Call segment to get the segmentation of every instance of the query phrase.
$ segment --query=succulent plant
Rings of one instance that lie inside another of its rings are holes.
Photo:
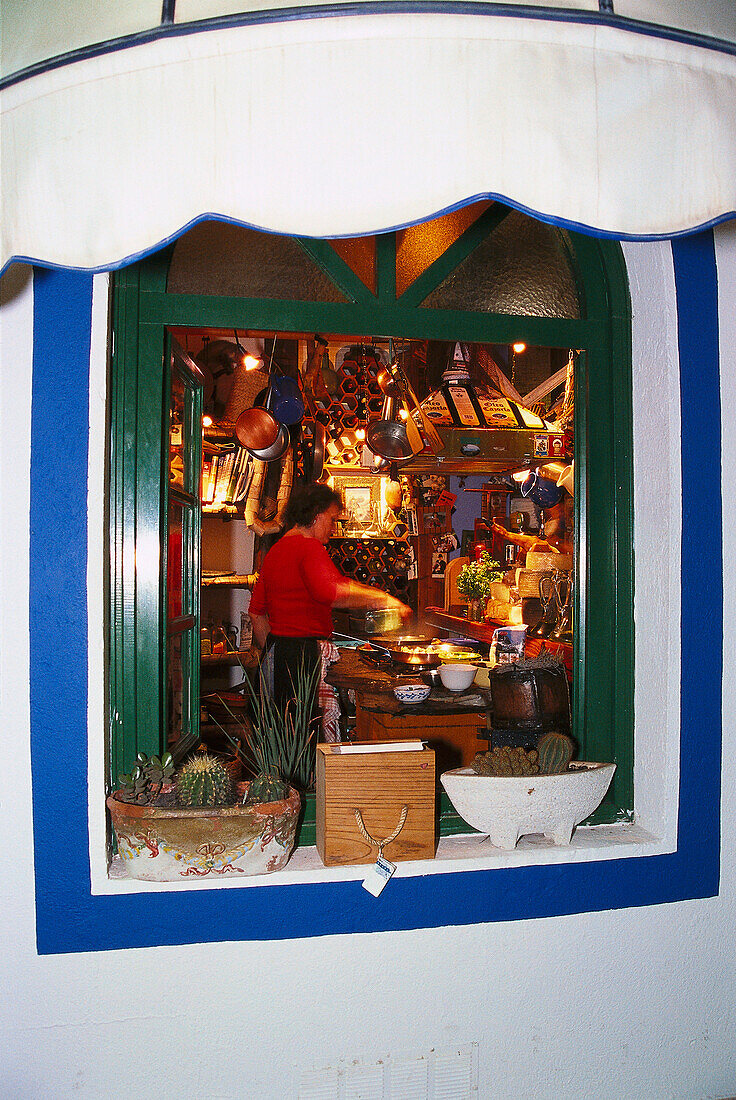
[[[222,806],[233,803],[232,786],[228,771],[222,762],[209,754],[197,754],[183,765],[176,778],[177,798],[179,805],[192,808]]]
[[[161,793],[164,782],[172,780],[174,773],[174,765],[171,753],[166,753],[161,757],[156,756],[148,757],[144,752],[138,752],[132,773],[119,774],[120,790],[120,797],[122,801],[146,805],[155,804]]]
[[[571,738],[565,734],[555,731],[551,731],[541,736],[537,744],[540,770],[541,774],[559,774],[566,771],[575,750],[575,745]]]

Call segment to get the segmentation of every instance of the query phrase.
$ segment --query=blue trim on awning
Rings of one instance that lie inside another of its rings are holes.
[[[86,594],[88,398],[91,319],[91,276],[65,272],[36,272],[34,283],[34,360],[31,431],[30,653],[31,750],[35,855],[37,943],[41,954],[206,942],[293,938],[526,919],[648,905],[715,896],[719,889],[722,646],[722,569],[721,438],[716,265],[713,237],[709,232],[673,244],[679,335],[682,427],[681,760],[677,851],[667,855],[395,878],[377,901],[357,881],[97,896],[91,895],[87,806],[87,615]],[[709,584],[702,585],[702,560],[709,561]]]
[[[359,234],[336,234],[313,239],[336,240],[370,236],[399,231],[443,216],[475,203],[485,201],[497,201],[546,224],[597,238],[621,241],[643,242],[667,240],[673,241],[704,233],[736,217],[736,210],[724,213],[702,224],[673,233],[653,234],[628,234],[605,231],[571,219],[565,219],[537,211],[496,192],[481,192],[443,208],[424,217]],[[296,234],[282,234],[259,225],[209,211],[193,218],[178,230],[149,247],[108,265],[90,268],[72,267],[52,263],[37,257],[13,256],[0,271],[0,275],[14,262],[27,264],[48,270],[69,271],[91,274],[99,274],[122,269],[147,258],[174,243],[184,234],[202,222],[212,220],[269,234],[290,236]],[[308,239],[310,235],[300,234]]]
[[[315,19],[368,15],[397,14],[446,14],[527,19],[538,21],[566,22],[603,27],[612,27],[625,32],[664,39],[716,52],[736,55],[736,43],[697,33],[620,16],[604,11],[594,12],[566,9],[463,0],[364,0],[360,2],[335,3],[302,7],[288,7],[228,15],[180,24],[168,23],[132,34],[79,48],[31,65],[0,80],[1,89],[66,65],[171,37],[211,32],[236,27]]]

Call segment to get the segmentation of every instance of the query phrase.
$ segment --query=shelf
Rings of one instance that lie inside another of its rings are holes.
[[[217,666],[231,666],[240,665],[245,669],[253,667],[253,660],[251,656],[251,649],[246,651],[230,652],[219,654],[215,654],[201,655],[201,664],[204,667]]]
[[[249,575],[226,575],[215,577],[202,577],[201,582],[202,588],[214,587],[229,588],[245,588],[251,590],[254,586],[257,578],[257,574]]]

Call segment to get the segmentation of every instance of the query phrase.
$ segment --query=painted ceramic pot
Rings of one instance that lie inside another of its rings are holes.
[[[513,850],[521,836],[532,833],[543,833],[559,845],[569,845],[574,828],[597,808],[609,787],[616,768],[614,763],[591,763],[578,761],[566,772],[554,775],[510,776],[479,776],[467,766],[442,773],[441,782],[458,814],[471,826],[489,837],[494,846]]]
[[[178,807],[166,808],[125,803],[110,795],[107,800],[121,858],[129,876],[141,880],[164,882],[223,877],[233,878],[276,871],[286,866],[292,852],[301,803],[299,792],[290,787],[288,798],[274,802],[196,809]]]

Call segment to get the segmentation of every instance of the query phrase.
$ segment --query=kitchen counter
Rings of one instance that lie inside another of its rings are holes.
[[[365,663],[354,649],[342,649],[340,660],[331,666],[326,680],[341,692],[353,690],[356,701],[356,723],[353,739],[359,741],[382,741],[421,737],[436,751],[437,776],[446,769],[469,765],[477,752],[487,748],[486,723],[489,705],[489,692],[474,686],[462,693],[450,693],[438,683],[433,685],[432,692],[425,702],[412,706],[404,706],[393,696],[393,688],[397,683],[426,678],[426,673],[397,674],[393,671],[375,668]]]

